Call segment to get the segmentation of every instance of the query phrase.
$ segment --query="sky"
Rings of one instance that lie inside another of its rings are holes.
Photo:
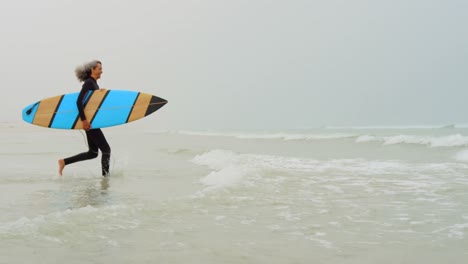
[[[468,1],[460,0],[190,0],[81,0],[3,1],[0,13],[0,72],[2,80],[2,98],[0,122],[21,122],[21,110],[26,106],[41,99],[80,90],[81,85],[74,76],[75,66],[94,59],[102,60],[104,73],[98,82],[101,88],[142,91],[165,98],[170,102],[152,115],[135,122],[160,129],[190,129],[199,130],[232,129],[295,129],[328,126],[386,126],[468,124]]]

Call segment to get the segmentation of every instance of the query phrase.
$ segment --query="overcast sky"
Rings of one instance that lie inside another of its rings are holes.
[[[0,13],[2,99],[0,121],[21,122],[21,109],[27,105],[43,98],[80,90],[81,84],[75,79],[74,68],[79,64],[94,59],[102,60],[104,73],[98,83],[104,88],[135,90],[150,93],[167,99],[170,103],[151,116],[140,121],[161,129],[244,129],[299,128],[322,126],[423,125],[468,124],[468,1],[462,0],[238,0],[134,0],[130,1],[102,0],[20,0],[2,2]]]

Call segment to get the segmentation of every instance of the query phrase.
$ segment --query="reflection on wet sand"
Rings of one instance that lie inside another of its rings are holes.
[[[106,177],[96,181],[96,179],[89,179],[70,182],[65,187],[61,196],[64,198],[60,203],[66,203],[65,207],[71,209],[84,207],[89,206],[98,207],[109,203],[109,196],[110,178]]]

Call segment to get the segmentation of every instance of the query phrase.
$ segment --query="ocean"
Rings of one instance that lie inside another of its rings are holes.
[[[337,127],[268,131],[210,131],[160,130],[129,125],[103,129],[112,149],[110,178],[100,177],[100,158],[66,166],[62,178],[57,173],[57,160],[87,150],[84,132],[47,129],[25,124],[0,124],[1,163],[0,190],[0,263],[226,263],[426,263],[466,263],[468,256],[468,128],[455,126],[439,127]]]

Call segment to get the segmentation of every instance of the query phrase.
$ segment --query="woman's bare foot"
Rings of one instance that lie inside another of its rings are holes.
[[[63,159],[61,159],[58,161],[59,165],[59,172],[60,176],[62,176],[62,172],[65,166],[65,163]]]

